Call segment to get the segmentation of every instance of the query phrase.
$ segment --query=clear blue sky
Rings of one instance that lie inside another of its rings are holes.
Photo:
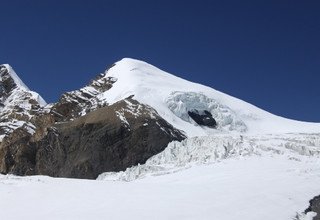
[[[107,66],[124,57],[129,57],[144,60],[169,72],[187,79],[204,84],[247,101],[275,114],[295,119],[320,122],[320,1],[287,0],[249,1],[215,1],[151,0],[147,1],[105,0],[27,0],[1,0],[0,23],[0,63],[10,63],[22,79],[29,87],[38,92],[49,102],[56,101],[63,92],[79,88],[84,85],[97,74],[103,71]]]

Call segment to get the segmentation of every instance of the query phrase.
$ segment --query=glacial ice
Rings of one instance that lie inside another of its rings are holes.
[[[314,157],[319,158],[320,154],[320,134],[282,134],[277,135],[273,134],[267,135],[239,135],[219,134],[212,136],[195,137],[186,139],[181,142],[174,141],[170,143],[165,150],[147,160],[145,164],[131,167],[121,172],[107,172],[100,175],[97,180],[112,180],[131,181],[149,176],[155,176],[172,173],[183,170],[195,165],[208,164],[219,162],[229,158],[244,158],[248,156],[255,155],[261,156],[265,154],[274,155],[285,155],[288,160],[299,160],[303,157]]]
[[[217,121],[218,129],[223,130],[228,130],[232,131],[233,130],[241,132],[245,132],[247,129],[245,123],[238,118],[235,112],[234,112],[229,108],[213,99],[208,97],[201,93],[189,92],[176,92],[171,93],[169,97],[166,99],[166,103],[169,109],[178,117],[182,119],[187,122],[193,123],[195,126],[196,124],[191,118],[188,114],[188,111],[196,110],[200,112],[207,111],[211,113],[213,118]]]

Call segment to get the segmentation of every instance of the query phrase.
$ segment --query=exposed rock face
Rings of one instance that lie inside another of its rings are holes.
[[[207,111],[200,112],[197,110],[191,110],[193,111],[188,111],[188,115],[199,125],[208,127],[213,128],[215,128],[217,125],[217,123],[215,119],[213,118],[211,113]]]
[[[0,172],[5,173],[9,173],[14,169],[14,173],[19,174],[27,174],[34,172],[31,170],[35,163],[35,149],[31,147],[27,146],[27,144],[36,132],[37,128],[33,122],[35,116],[41,109],[45,103],[39,94],[29,90],[18,77],[9,65],[0,65]]]
[[[9,71],[6,66],[2,65],[0,65],[0,69],[1,83],[0,91],[1,99],[3,100],[10,95],[7,95],[14,89],[18,86],[16,84],[15,82],[11,76],[10,77]]]
[[[56,119],[58,121],[67,121],[84,115],[91,111],[104,106],[107,104],[98,99],[97,96],[102,93],[110,89],[115,81],[116,83],[116,79],[111,77],[105,77],[105,73],[101,73],[103,74],[98,75],[95,79],[90,82],[90,84],[78,90],[66,93],[61,96],[60,100],[51,107],[53,113],[55,113]]]
[[[313,216],[313,220],[320,220],[320,195],[315,197],[308,203],[310,203],[309,207],[305,210],[305,213],[312,212],[318,213],[317,214],[314,218]]]
[[[10,66],[6,65],[0,65],[0,142],[7,135],[11,134],[15,129],[19,128],[23,128],[27,129],[29,133],[33,133],[35,127],[30,121],[34,115],[38,112],[41,107],[45,103],[40,96],[36,93],[29,90],[14,73]]]
[[[105,171],[117,171],[124,170],[128,167],[144,162],[150,157],[164,150],[168,143],[174,140],[181,140],[184,138],[183,134],[176,130],[159,116],[154,110],[146,106],[140,104],[134,100],[129,98],[113,105],[101,108],[75,120],[66,123],[56,124],[41,141],[35,143],[38,150],[37,155],[36,173],[53,176],[83,178],[95,178],[101,173]]]
[[[21,85],[17,81],[10,73],[8,68],[1,67],[0,94],[2,109],[0,117],[0,133],[2,137],[0,145],[0,172],[21,175],[30,175],[39,174],[57,177],[96,178],[100,173],[108,171],[119,171],[146,161],[150,157],[164,150],[168,143],[174,140],[181,140],[185,138],[184,134],[173,127],[163,119],[159,115],[155,110],[148,106],[141,104],[132,97],[127,98],[111,105],[101,99],[99,95],[111,88],[117,79],[101,74],[86,86],[78,90],[63,94],[58,102],[44,106],[40,96]]]

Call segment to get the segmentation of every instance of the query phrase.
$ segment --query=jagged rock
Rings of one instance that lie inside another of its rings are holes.
[[[105,73],[100,74],[86,86],[78,90],[77,90],[63,94],[58,102],[54,104],[51,109],[52,113],[56,116],[56,121],[67,121],[84,115],[91,111],[104,106],[107,104],[97,99],[98,95],[110,89],[115,81],[116,83],[116,79],[111,77],[105,77]]]
[[[32,121],[34,117],[45,103],[39,94],[29,90],[9,65],[0,65],[0,172],[5,173],[14,173],[19,175],[28,174],[34,174],[32,169],[35,164],[35,157],[36,149],[28,145],[35,131],[38,129]]]
[[[0,159],[1,157],[0,165],[0,169],[1,173],[13,173],[19,175],[30,175],[35,174],[34,172],[36,149],[32,146],[28,144],[30,141],[31,136],[26,130],[22,128],[18,128],[9,135],[7,137],[3,143],[2,147],[0,149]]]
[[[17,86],[12,77],[10,77],[9,70],[4,65],[0,65],[0,75],[1,79],[0,86],[0,95],[1,99],[3,97],[9,96],[8,95],[13,89],[17,87]]]

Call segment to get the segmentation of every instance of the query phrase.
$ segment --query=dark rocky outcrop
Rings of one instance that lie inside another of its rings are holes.
[[[34,143],[38,149],[37,156],[36,172],[40,174],[63,177],[86,178],[96,178],[100,173],[108,171],[117,171],[124,170],[128,167],[141,163],[145,163],[148,158],[164,150],[168,143],[174,140],[182,140],[185,136],[175,129],[165,121],[152,109],[139,103],[132,99],[127,99],[106,107],[101,108],[75,120],[66,123],[56,124],[41,141]],[[128,103],[131,108],[139,109],[139,112],[133,115],[131,111],[126,111]],[[120,118],[118,114],[121,114]]]
[[[34,167],[36,162],[35,159],[36,153],[36,149],[28,144],[32,136],[22,128],[18,128],[7,137],[2,145],[0,149],[0,158],[2,159],[0,163],[0,169],[1,173],[13,173],[19,175],[25,175],[34,174]]]
[[[310,200],[309,203],[310,204],[308,208],[305,211],[305,213],[312,212],[318,213],[317,214],[314,218],[313,216],[313,220],[320,220],[320,195],[318,196],[317,196]]]
[[[0,65],[0,172],[3,173],[28,174],[33,174],[33,169],[35,162],[36,149],[28,145],[35,131],[36,127],[31,121],[33,120],[33,116],[37,114],[40,110],[40,96],[36,93],[29,90],[12,71],[11,67],[8,65]]]
[[[117,79],[111,77],[107,77],[105,73],[99,75],[86,86],[80,89],[63,94],[58,102],[44,106],[40,104],[39,95],[31,91],[18,80],[10,75],[10,68],[5,65],[0,67],[0,172],[21,175],[47,175],[57,177],[87,178],[91,179],[96,178],[101,172],[124,170],[131,166],[144,163],[147,159],[163,150],[170,141],[185,139],[185,135],[170,125],[153,109],[136,101],[132,96],[111,105],[100,99],[99,95],[110,89]]]
[[[202,112],[201,112],[197,110],[191,110],[193,111],[188,111],[188,115],[199,125],[204,126],[211,128],[216,128],[217,124],[216,120],[212,117],[212,115],[209,111],[205,110]]]
[[[103,172],[124,170],[128,167],[138,164],[142,164],[150,157],[164,150],[168,143],[174,140],[181,140],[186,137],[179,131],[175,129],[158,115],[155,110],[139,103],[132,98],[128,98],[112,105],[100,108],[76,119],[66,122],[52,123],[52,118],[47,116],[41,115],[36,123],[44,122],[47,125],[51,123],[51,126],[46,127],[44,132],[39,132],[43,135],[31,135],[22,129],[17,129],[2,142],[3,146],[0,150],[0,158],[4,158],[0,164],[0,169],[2,173],[12,173],[18,175],[30,175],[37,174],[58,177],[88,178],[93,179]]]

